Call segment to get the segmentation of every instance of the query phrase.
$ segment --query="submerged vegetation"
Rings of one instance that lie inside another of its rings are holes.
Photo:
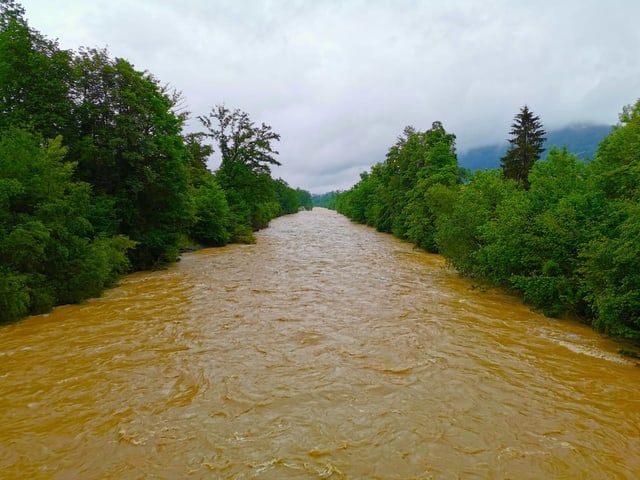
[[[438,121],[424,133],[408,127],[388,151],[385,161],[374,165],[355,186],[337,196],[336,209],[351,219],[393,234],[431,252],[441,253],[458,272],[481,283],[499,286],[522,295],[525,302],[551,316],[575,315],[590,323],[596,330],[612,335],[640,340],[640,104],[639,100],[635,105],[624,107],[618,124],[601,143],[594,158],[585,162],[566,149],[551,148],[541,160],[542,123],[525,106],[516,117],[510,142],[513,148],[502,160],[503,168],[478,171],[472,175],[458,166],[455,149],[455,136],[446,132]],[[520,127],[524,116],[531,122],[535,134]]]
[[[189,114],[183,110],[180,94],[162,85],[151,73],[137,71],[129,62],[98,49],[64,50],[28,25],[23,7],[11,0],[0,0],[0,322],[14,321],[26,315],[45,312],[57,304],[81,301],[99,294],[125,272],[161,267],[178,259],[181,248],[190,245],[218,246],[231,242],[252,242],[254,230],[265,227],[273,217],[312,207],[310,194],[271,177],[270,165],[278,165],[272,145],[280,138],[267,125],[256,126],[246,113],[220,106],[200,119],[207,132],[185,134],[184,127]],[[222,166],[213,173],[205,163],[214,148],[207,141],[213,140],[222,156]]]

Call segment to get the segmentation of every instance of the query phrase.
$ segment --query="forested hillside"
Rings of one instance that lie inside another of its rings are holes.
[[[550,148],[530,169],[525,181],[508,178],[503,169],[478,170],[468,178],[465,170],[460,168],[455,149],[455,138],[438,121],[424,133],[408,127],[387,152],[386,159],[361,174],[361,180],[351,189],[338,195],[336,209],[354,220],[394,234],[428,251],[441,253],[460,274],[474,279],[481,284],[500,286],[521,295],[526,302],[552,316],[567,314],[577,315],[600,332],[640,340],[640,104],[639,100],[635,105],[624,107],[620,121],[599,145],[592,161],[586,162],[568,149]],[[518,149],[526,144],[526,138],[515,138],[512,143]]]
[[[580,159],[590,159],[594,157],[599,144],[611,131],[611,126],[605,125],[578,124],[547,132],[547,138],[543,147],[548,150],[552,147],[566,148]],[[500,166],[500,159],[506,152],[508,145],[507,142],[473,148],[459,154],[459,161],[460,165],[473,171],[478,170],[496,168]]]
[[[201,133],[185,133],[184,126],[189,114],[184,110],[179,93],[166,87],[149,72],[137,70],[131,63],[99,49],[62,50],[57,43],[29,27],[23,7],[11,0],[0,0],[0,322],[14,321],[26,315],[45,312],[57,304],[76,302],[99,294],[125,272],[160,267],[177,259],[182,248],[194,245],[218,246],[231,242],[253,242],[253,230],[265,227],[273,217],[312,207],[310,193],[290,187],[284,180],[272,178],[270,166],[277,165],[275,144],[280,138],[268,125],[256,126],[247,113],[218,106],[200,118],[205,131]],[[216,173],[208,170],[206,160],[215,147],[222,154],[222,166]]]

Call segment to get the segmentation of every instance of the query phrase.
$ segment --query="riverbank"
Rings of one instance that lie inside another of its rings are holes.
[[[253,245],[232,245],[184,254],[181,261],[161,271],[137,273],[123,277],[119,286],[83,304],[65,306],[1,329],[0,436],[0,466],[6,479],[80,476],[87,479],[217,477],[319,477],[332,470],[348,478],[464,477],[536,479],[565,477],[631,479],[639,467],[637,427],[640,422],[640,404],[635,393],[640,371],[617,352],[618,346],[579,323],[554,321],[529,310],[517,298],[494,289],[483,292],[445,266],[442,257],[414,249],[411,245],[352,222],[334,212],[320,209],[274,220]]]

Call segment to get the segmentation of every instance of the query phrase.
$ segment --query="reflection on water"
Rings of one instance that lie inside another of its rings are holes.
[[[131,275],[102,298],[0,328],[0,468],[5,478],[62,478],[112,479],[135,478],[248,478],[513,479],[567,478],[636,479],[640,471],[640,369],[616,353],[616,347],[581,325],[549,320],[531,312],[515,299],[496,292],[480,292],[445,268],[442,258],[421,252],[391,237],[354,224],[333,212],[320,209],[278,219],[258,236],[257,245],[236,245],[192,253],[166,271]]]

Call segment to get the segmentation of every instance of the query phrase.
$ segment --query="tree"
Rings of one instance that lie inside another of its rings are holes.
[[[312,196],[310,192],[299,188],[295,188],[298,201],[300,207],[306,210],[313,210],[313,203]]]
[[[385,161],[374,165],[369,173],[361,173],[361,181],[350,190],[337,195],[335,206],[337,210],[355,221],[376,227],[379,231],[389,232],[403,239],[408,239],[420,247],[430,251],[437,251],[434,239],[436,213],[444,211],[451,202],[451,193],[446,187],[460,184],[464,173],[458,166],[455,145],[455,135],[447,132],[440,121],[435,121],[429,130],[421,132],[410,126],[406,127],[393,146],[388,150]]]
[[[207,134],[200,132],[198,133],[190,133],[184,136],[184,142],[189,154],[188,157],[188,163],[190,182],[194,187],[198,187],[206,178],[211,173],[207,165],[207,161],[214,149],[209,145],[202,142]]]
[[[589,224],[596,230],[593,237],[587,246],[580,252],[582,263],[580,269],[585,287],[585,296],[594,312],[594,327],[606,333],[640,339],[640,99],[634,105],[625,107],[620,117],[620,122],[600,145],[594,161],[587,165],[590,176],[590,191],[597,201],[602,212],[599,218],[592,214]]]
[[[5,25],[12,18],[18,18],[22,19],[25,14],[25,10],[23,6],[13,0],[0,0],[0,27]]]
[[[178,257],[180,236],[193,221],[193,211],[190,197],[189,172],[190,153],[181,134],[184,117],[173,113],[177,98],[166,91],[151,74],[138,71],[124,59],[111,59],[105,50],[89,49],[80,51],[74,60],[76,80],[75,110],[80,140],[70,146],[70,158],[78,162],[77,177],[91,184],[102,205],[112,203],[117,222],[104,222],[113,225],[116,230],[104,233],[111,235],[118,233],[126,235],[136,242],[136,248],[129,253],[134,269],[148,269],[173,261]]]
[[[636,201],[624,200],[612,205],[617,226],[609,233],[593,239],[581,252],[582,265],[580,270],[585,288],[585,295],[595,314],[593,325],[596,329],[609,334],[624,336],[629,338],[640,339],[640,204]]]
[[[218,144],[222,158],[221,170],[237,163],[242,163],[255,175],[266,174],[271,175],[270,165],[281,165],[273,156],[279,153],[272,148],[271,142],[280,141],[280,135],[272,131],[271,127],[263,123],[259,128],[251,121],[248,114],[238,109],[231,111],[223,105],[212,108],[208,116],[198,116],[201,122],[209,132],[209,136],[215,140]]]
[[[74,164],[65,161],[66,148],[61,146],[61,136],[45,143],[42,137],[22,129],[10,128],[0,138],[0,266],[0,322],[15,320],[27,314],[46,312],[57,303],[73,303],[99,294],[130,266],[125,253],[135,244],[123,236],[108,237],[97,234],[88,219],[92,210],[90,185],[73,180]]]
[[[64,135],[66,141],[72,132],[70,91],[72,83],[70,53],[59,49],[57,43],[47,39],[38,32],[30,28],[24,16],[24,9],[18,4],[10,0],[0,0],[0,132],[14,125],[29,128],[47,138],[54,138],[58,135]]]
[[[505,156],[501,158],[501,165],[504,176],[511,179],[515,180],[523,185],[525,189],[529,188],[528,174],[544,150],[543,146],[545,139],[545,132],[538,116],[534,115],[532,111],[531,112],[526,104],[514,118],[514,122],[510,131],[511,138],[509,139],[510,147]]]
[[[482,278],[485,265],[478,260],[478,253],[486,244],[483,233],[483,227],[490,219],[495,217],[496,211],[500,204],[507,198],[512,197],[517,189],[515,182],[503,178],[499,171],[494,170],[475,171],[468,184],[460,186],[458,194],[448,209],[448,213],[437,218],[435,240],[439,251],[454,268],[462,275]]]
[[[422,147],[416,163],[418,168],[414,186],[405,194],[406,204],[397,222],[403,227],[400,231],[402,237],[409,240],[421,248],[431,252],[438,252],[434,237],[437,212],[443,210],[450,199],[451,191],[444,187],[453,187],[461,183],[461,172],[458,165],[455,147],[455,135],[446,132],[441,122],[437,121],[432,123],[432,128],[423,133],[414,134],[411,139],[418,139]],[[393,233],[399,232],[397,227]]]
[[[190,230],[190,236],[195,240],[207,246],[222,246],[228,243],[230,239],[230,217],[228,204],[224,192],[215,180],[215,176],[211,172],[207,171],[202,177],[198,185],[194,190],[192,194],[195,208],[195,220]]]
[[[232,112],[222,104],[211,110],[208,116],[197,117],[208,131],[208,136],[216,141],[222,158],[220,167],[216,173],[216,179],[225,192],[234,225],[233,237],[237,242],[242,239],[251,240],[250,231],[266,227],[271,219],[279,214],[280,208],[276,194],[275,182],[271,177],[271,165],[281,165],[274,157],[279,153],[273,149],[272,143],[280,139],[280,135],[272,131],[271,127],[265,124],[257,126],[251,121],[248,114],[237,109]]]
[[[296,190],[290,187],[287,182],[281,179],[277,179],[275,182],[275,189],[276,195],[280,208],[279,215],[286,215],[298,212],[300,206]]]

